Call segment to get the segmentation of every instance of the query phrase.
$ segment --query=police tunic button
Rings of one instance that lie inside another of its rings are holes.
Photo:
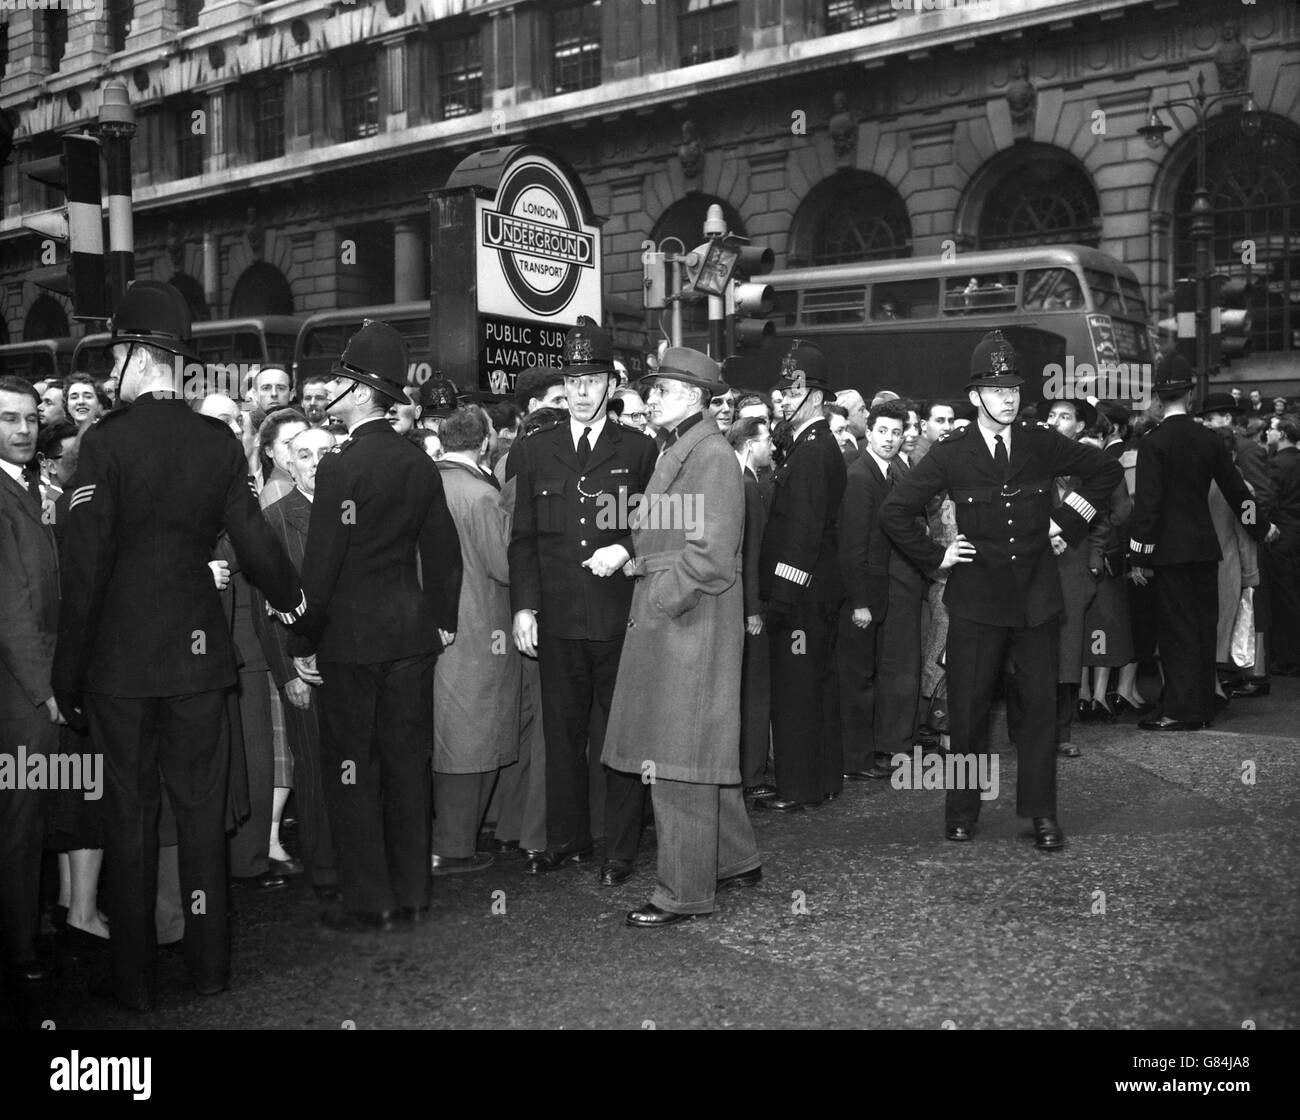
[[[585,540],[581,540],[583,541],[580,541],[580,545],[586,547],[588,542]]]
[[[633,619],[629,619],[627,625],[629,629],[635,627],[635,622]]]
[[[1008,519],[1007,523],[1008,525],[1012,525],[1013,523],[1013,519]]]
[[[1011,508],[1011,504],[1012,503],[1009,502],[1005,503],[1006,508],[1009,509]]]
[[[580,518],[580,524],[586,524],[586,518],[584,517],[585,518]]]
[[[1012,554],[1011,558],[1013,561],[1017,559],[1016,555],[1014,554]]]

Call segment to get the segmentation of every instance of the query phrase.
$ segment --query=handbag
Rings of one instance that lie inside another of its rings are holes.
[[[1256,640],[1253,601],[1253,588],[1248,587],[1243,589],[1232,628],[1230,643],[1230,655],[1233,664],[1240,668],[1248,668],[1256,662]]]

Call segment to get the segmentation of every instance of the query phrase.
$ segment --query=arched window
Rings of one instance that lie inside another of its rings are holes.
[[[186,300],[193,322],[209,321],[212,317],[201,285],[194,277],[187,274],[178,272],[171,277],[168,282],[180,291]]]
[[[896,190],[883,178],[864,172],[843,169],[816,186],[803,201],[793,223],[789,263],[793,266],[826,265],[907,257],[911,255],[911,225],[905,204]]]
[[[670,252],[688,252],[705,241],[703,228],[709,206],[716,204],[721,206],[728,231],[739,236],[747,236],[743,224],[737,211],[727,202],[717,197],[703,194],[692,194],[670,206],[656,222],[649,235],[656,247],[663,246],[666,238],[675,237],[681,242],[681,247],[672,241],[664,247]],[[700,336],[708,333],[707,305],[704,301],[683,303],[683,330],[685,335]],[[697,345],[701,340],[697,337],[687,344]]]
[[[34,301],[25,318],[23,330],[23,341],[40,339],[69,337],[70,332],[67,314],[60,303],[48,295],[41,295]]]
[[[1046,145],[1024,145],[1011,150],[986,172],[979,211],[977,240],[980,250],[1067,243],[1096,247],[1100,240],[1100,210],[1096,192],[1085,170],[1066,153]]]
[[[1218,118],[1207,149],[1206,181],[1213,224],[1212,259],[1214,271],[1248,283],[1247,302],[1252,314],[1252,338],[1255,351],[1300,351],[1300,138],[1293,126],[1274,117],[1265,117],[1258,137],[1247,138],[1233,119]],[[1180,278],[1195,276],[1195,243],[1191,236],[1191,214],[1196,181],[1194,160],[1181,177],[1175,196],[1174,235],[1174,273]],[[1253,257],[1253,263],[1243,263],[1243,256]]]
[[[236,284],[231,299],[230,318],[267,315],[290,315],[294,313],[292,288],[279,269],[265,262],[258,262],[249,266],[242,274]]]

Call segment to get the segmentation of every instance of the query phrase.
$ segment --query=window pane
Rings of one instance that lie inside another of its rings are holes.
[[[738,53],[738,7],[736,3],[720,3],[715,0],[683,0],[678,19],[680,62],[683,67],[732,56]]]
[[[478,31],[468,36],[444,41],[440,46],[440,70],[439,85],[442,118],[447,119],[477,113],[482,110],[482,75],[481,36]]]
[[[866,320],[866,290],[864,285],[857,285],[845,288],[804,291],[801,320],[804,324],[816,324],[862,322]]]
[[[375,135],[379,133],[378,102],[377,62],[373,56],[346,66],[343,71],[343,95],[342,100],[344,135],[345,140],[353,140]]]
[[[601,80],[601,0],[595,2],[558,10],[552,16],[554,68],[554,92],[558,94],[598,86]]]
[[[1073,272],[1065,268],[1029,270],[1025,275],[1025,290],[1023,308],[1027,311],[1083,310],[1085,303],[1080,283]]]
[[[896,13],[892,0],[825,0],[825,34],[834,34],[867,26],[871,24],[895,19]]]
[[[933,318],[938,314],[939,281],[935,280],[914,280],[872,284],[872,319],[878,321]]]
[[[284,87],[282,81],[275,81],[257,88],[254,95],[255,124],[256,130],[255,139],[256,159],[263,160],[278,158],[284,154]]]
[[[995,273],[972,276],[967,279],[949,278],[944,281],[944,312],[954,314],[967,314],[1014,309],[1018,301],[1018,285],[1015,273]]]

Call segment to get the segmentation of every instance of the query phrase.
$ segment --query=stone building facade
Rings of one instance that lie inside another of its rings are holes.
[[[1245,137],[1232,103],[1209,118],[1207,173],[1215,221],[1215,265],[1256,285],[1259,351],[1235,374],[1300,378],[1300,10],[1287,0],[598,0],[579,3],[538,0],[271,0],[68,0],[62,15],[17,4],[0,10],[0,101],[15,142],[0,193],[0,341],[79,331],[62,303],[23,279],[37,261],[38,239],[21,228],[21,215],[51,202],[21,173],[24,161],[57,152],[57,134],[94,123],[105,81],[126,80],[139,125],[133,148],[137,275],[176,280],[201,316],[287,313],[427,298],[428,192],[471,150],[526,141],[549,145],[580,171],[603,225],[607,295],[639,306],[643,245],[673,235],[695,244],[708,203],[721,202],[733,229],[772,246],[779,267],[1011,246],[1070,240],[1100,247],[1135,269],[1154,308],[1193,261],[1188,223],[1197,152],[1191,111],[1164,113],[1170,144],[1153,150],[1138,133],[1154,103],[1191,96],[1201,74],[1208,94],[1246,84],[1264,121],[1259,137]]]

